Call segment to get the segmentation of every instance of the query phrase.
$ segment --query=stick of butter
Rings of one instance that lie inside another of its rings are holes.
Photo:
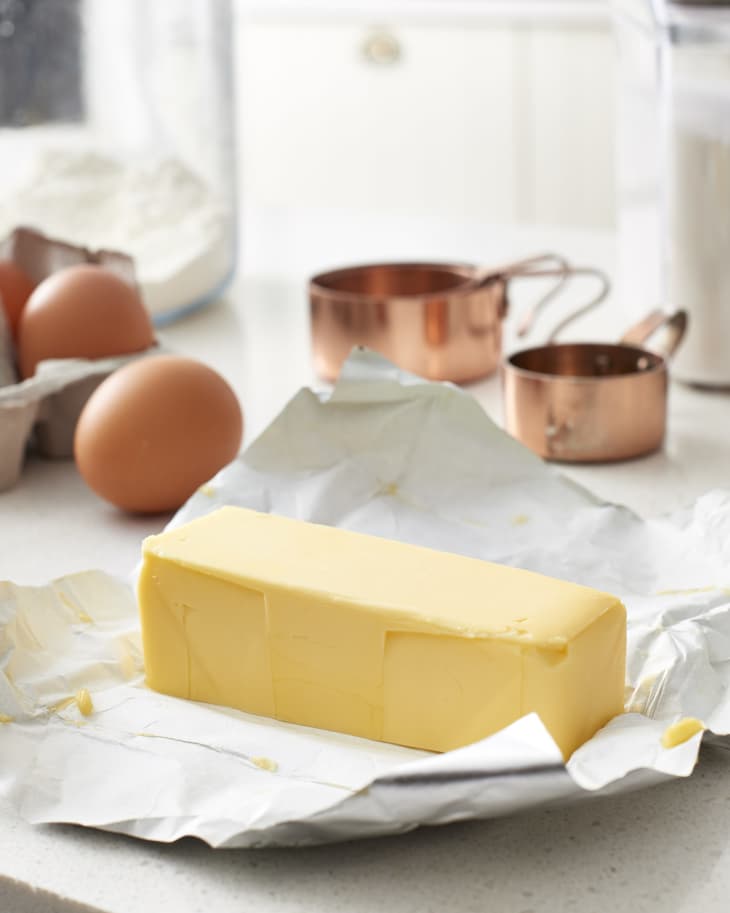
[[[225,508],[143,542],[143,566],[138,585],[147,681],[150,688],[175,696],[227,706],[281,720],[429,750],[446,751],[484,738],[532,711],[539,715],[566,757],[623,709],[626,638],[625,609],[617,597],[522,570],[334,528],[233,507]]]

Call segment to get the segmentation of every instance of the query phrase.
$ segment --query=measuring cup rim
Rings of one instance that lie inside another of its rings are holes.
[[[352,301],[363,301],[396,299],[410,299],[417,301],[426,299],[439,298],[480,288],[484,283],[485,277],[476,265],[464,262],[432,261],[388,261],[345,266],[318,273],[310,279],[309,286],[311,292],[333,296]],[[334,287],[330,284],[333,280],[347,275],[362,274],[376,269],[394,271],[399,269],[432,270],[452,274],[455,280],[453,285],[431,291],[376,293],[367,291],[359,291]],[[493,277],[498,278],[499,274],[496,270]]]
[[[615,382],[627,379],[634,379],[667,371],[668,360],[663,356],[639,346],[606,342],[558,342],[520,349],[505,357],[502,364],[502,372],[528,379],[539,379],[547,382],[564,381],[580,384]],[[616,374],[596,375],[540,371],[521,366],[515,362],[517,358],[539,352],[552,351],[559,349],[565,350],[579,348],[589,351],[597,351],[612,352],[617,350],[633,352],[637,358],[646,357],[652,362],[647,368],[634,370]]]

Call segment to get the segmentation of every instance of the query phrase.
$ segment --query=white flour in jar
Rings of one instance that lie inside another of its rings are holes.
[[[231,211],[198,176],[177,159],[163,159],[150,164],[121,162],[103,154],[80,147],[42,148],[20,184],[3,200],[0,209],[0,238],[19,225],[31,226],[53,237],[93,248],[116,249],[134,257],[137,274],[146,305],[153,316],[159,318],[196,303],[223,286],[233,265],[233,221]]]
[[[684,70],[674,74],[666,149],[667,183],[666,295],[668,307],[687,309],[689,317],[688,332],[673,361],[673,374],[682,380],[709,385],[730,385],[730,363],[727,352],[730,335],[730,91],[730,68],[720,76],[708,73],[703,80],[694,75],[700,63],[696,55],[685,51]]]

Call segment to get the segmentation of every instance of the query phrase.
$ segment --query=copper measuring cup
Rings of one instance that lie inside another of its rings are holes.
[[[533,314],[575,274],[589,274],[600,278],[601,290],[585,307],[592,307],[606,296],[609,286],[607,278],[596,269],[572,267],[559,255],[543,254],[493,270],[462,263],[387,263],[353,266],[318,274],[311,279],[309,287],[313,357],[318,376],[332,382],[354,346],[361,345],[376,350],[398,366],[429,379],[466,383],[488,376],[496,370],[502,358],[502,322],[508,311],[508,285],[511,279],[532,276],[555,277],[556,285],[531,309]]]
[[[665,435],[668,380],[667,362],[683,338],[687,323],[687,312],[679,311],[670,316],[656,310],[624,334],[619,343],[554,343],[517,352],[504,361],[502,368],[505,428],[515,437],[539,455],[550,460],[573,462],[618,461],[649,453],[661,447]],[[666,332],[660,352],[641,347],[661,328]]]

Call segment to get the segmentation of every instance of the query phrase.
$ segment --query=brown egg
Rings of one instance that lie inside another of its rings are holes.
[[[138,291],[117,275],[99,266],[81,265],[66,268],[54,273],[38,285],[29,298],[21,315],[18,330],[18,356],[21,375],[25,378],[32,376],[38,363],[47,358],[81,357],[94,359],[144,350],[154,343],[152,326]]]
[[[21,313],[34,288],[34,284],[30,279],[14,262],[7,260],[0,260],[0,304],[3,308],[12,334],[16,336]]]
[[[197,361],[179,356],[162,355],[141,358],[122,367],[107,378],[92,394],[81,413],[75,432],[74,453],[80,473],[94,492],[119,507],[130,512],[155,513],[177,509],[202,484],[236,456],[242,439],[243,417],[237,398],[225,380],[212,369]]]

